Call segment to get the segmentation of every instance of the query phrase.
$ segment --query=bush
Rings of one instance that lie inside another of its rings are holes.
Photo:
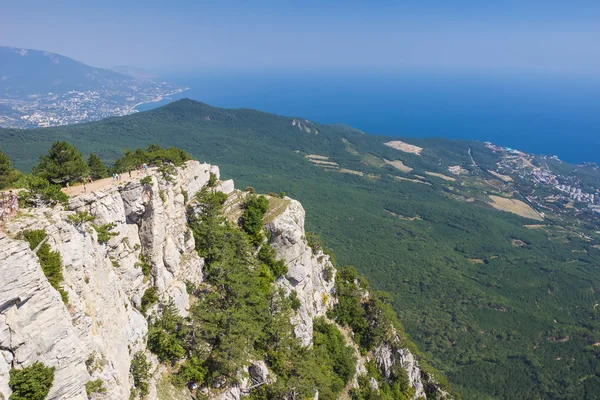
[[[306,237],[308,246],[312,249],[313,254],[317,254],[318,252],[319,251],[323,249],[322,243],[320,238],[316,233],[310,232],[306,232]]]
[[[101,379],[97,379],[92,381],[88,381],[85,385],[86,393],[88,397],[95,393],[105,393],[106,389],[102,380]]]
[[[52,251],[48,243],[45,243],[38,249],[37,254],[42,270],[47,278],[49,283],[59,292],[64,303],[68,304],[68,294],[62,287],[63,278],[62,265],[62,261],[60,253],[56,251]],[[31,249],[33,250],[45,239],[46,235],[45,230],[33,230],[29,231],[24,231],[23,234],[24,239],[29,243]]]
[[[135,392],[142,398],[148,395],[149,393],[150,364],[147,360],[145,355],[142,351],[138,351],[134,356],[131,363],[130,370],[134,383]]]
[[[100,226],[96,225],[92,225],[95,230],[96,230],[98,238],[98,243],[103,244],[107,243],[110,239],[110,238],[118,235],[118,233],[114,232],[112,232],[112,229],[117,225],[114,223],[108,223],[110,224],[105,224]]]
[[[139,261],[134,265],[141,268],[142,272],[145,277],[149,277],[151,273],[151,266],[147,259],[142,252],[139,255]]]
[[[41,177],[32,175],[25,175],[17,182],[17,186],[24,188],[25,190],[18,192],[19,204],[24,207],[27,206],[33,207],[45,204],[53,206],[59,203],[66,204],[69,198],[65,193],[63,193],[60,186],[51,184],[45,179]]]
[[[174,383],[180,386],[190,383],[194,383],[200,386],[204,381],[207,373],[207,369],[201,359],[196,356],[192,356],[185,361],[180,367],[174,380]]]
[[[259,260],[269,267],[275,278],[278,278],[287,274],[288,269],[283,260],[276,260],[276,252],[274,248],[267,243],[263,245],[257,255]]]
[[[42,400],[46,398],[53,384],[55,371],[55,367],[46,367],[42,362],[35,362],[35,363],[20,370],[14,369],[10,370],[9,386],[12,391],[9,400]]]
[[[216,174],[215,174],[212,172],[210,172],[209,179],[207,185],[208,187],[212,187],[211,188],[216,186],[217,180]]]
[[[149,307],[150,308],[153,305],[158,301],[158,297],[156,287],[152,286],[145,291],[141,299],[141,303],[140,310],[144,315]]]
[[[292,290],[289,296],[290,304],[292,309],[295,311],[299,310],[301,308],[302,304],[300,300],[297,296],[297,292],[294,290]]]
[[[90,215],[86,212],[77,212],[74,214],[68,215],[66,219],[67,219],[67,223],[68,222],[74,226],[79,229],[81,226],[87,222],[93,222],[95,219],[95,217]]]
[[[144,185],[148,185],[152,186],[153,185],[152,178],[151,176],[144,176],[140,181],[141,184]]]

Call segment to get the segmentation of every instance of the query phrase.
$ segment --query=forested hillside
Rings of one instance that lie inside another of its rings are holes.
[[[494,166],[499,156],[481,143],[432,139],[404,140],[417,147],[392,148],[383,144],[394,139],[369,135],[345,126],[325,126],[301,119],[276,116],[251,110],[225,110],[186,99],[149,112],[87,124],[39,130],[0,130],[0,149],[9,155],[15,167],[26,172],[56,140],[67,140],[86,155],[93,152],[111,164],[126,150],[153,144],[181,147],[200,160],[220,164],[223,177],[234,177],[239,187],[251,185],[261,192],[284,192],[301,201],[308,213],[307,228],[321,234],[325,247],[333,249],[340,267],[351,265],[367,276],[374,288],[390,291],[395,309],[410,335],[434,365],[447,375],[452,385],[468,399],[567,398],[595,398],[600,391],[600,324],[597,311],[600,256],[600,240],[594,232],[583,235],[563,227],[555,220],[542,220],[534,214],[527,218],[492,208],[489,194],[510,197],[501,182],[486,172]]]

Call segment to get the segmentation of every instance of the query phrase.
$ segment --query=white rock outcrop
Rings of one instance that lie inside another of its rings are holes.
[[[301,304],[292,319],[296,335],[306,347],[312,345],[313,327],[313,318],[325,315],[326,311],[333,305],[333,296],[335,277],[335,269],[330,260],[329,256],[320,251],[315,252],[308,246],[304,227],[305,217],[305,212],[302,206],[298,201],[286,198],[289,202],[283,211],[266,225],[271,234],[271,244],[276,251],[279,258],[284,260],[288,267],[288,272],[285,277],[279,279],[277,283],[289,294],[294,290]]]
[[[102,379],[107,391],[98,398],[113,399],[128,399],[131,385],[129,371],[131,358],[136,351],[144,349],[148,323],[136,308],[145,290],[153,284],[161,297],[172,297],[180,312],[186,316],[189,301],[185,282],[201,283],[203,262],[194,249],[194,239],[187,226],[185,198],[192,198],[208,181],[212,172],[219,177],[219,168],[191,160],[169,177],[154,169],[148,172],[152,183],[143,185],[137,180],[119,185],[111,185],[107,188],[72,198],[67,209],[36,208],[20,219],[9,222],[5,227],[10,237],[18,237],[23,230],[45,229],[50,247],[61,254],[64,278],[63,287],[69,296],[68,305],[63,303],[57,291],[50,286],[40,267],[36,256],[24,241],[0,236],[0,392],[6,399],[10,394],[7,375],[11,367],[26,366],[38,360],[56,368],[54,383],[48,399],[87,399],[84,386],[88,380]],[[98,243],[98,235],[89,223],[75,227],[66,218],[78,211],[84,211],[95,217],[95,225],[114,224],[114,235],[106,244]],[[151,265],[151,276],[145,276],[141,270],[141,257]],[[99,368],[86,369],[86,360],[96,358]],[[232,185],[228,183],[222,186],[227,190]]]

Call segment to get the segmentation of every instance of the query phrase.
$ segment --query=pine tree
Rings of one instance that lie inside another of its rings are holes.
[[[106,166],[102,162],[100,158],[94,153],[91,153],[88,159],[87,164],[89,168],[90,174],[93,179],[98,179],[105,178],[108,174]]]
[[[6,187],[17,180],[19,176],[19,172],[13,169],[9,158],[7,155],[0,151],[0,189]]]
[[[54,143],[46,156],[40,156],[40,163],[33,168],[33,173],[42,177],[55,184],[65,185],[69,183],[77,182],[83,179],[87,176],[89,170],[80,153],[76,148],[63,141],[59,141]]]
[[[55,368],[46,366],[40,362],[36,362],[33,364],[20,370],[14,369],[10,370],[9,386],[13,392],[10,396],[10,400],[41,400],[45,399],[53,384]]]

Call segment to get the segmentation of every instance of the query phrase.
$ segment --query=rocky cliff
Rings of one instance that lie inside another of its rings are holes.
[[[185,283],[199,285],[203,279],[203,259],[198,256],[186,218],[186,205],[209,181],[211,173],[219,178],[219,167],[190,161],[170,173],[153,168],[145,180],[138,179],[122,184],[115,182],[100,190],[72,198],[67,207],[29,209],[3,227],[0,237],[0,399],[9,397],[9,369],[26,367],[37,361],[56,368],[55,377],[48,399],[88,399],[84,385],[91,380],[102,379],[107,392],[93,396],[105,399],[129,399],[132,383],[130,368],[133,355],[140,350],[145,351],[148,322],[139,310],[146,290],[153,286],[161,301],[172,299],[181,315],[186,317],[190,301]],[[327,255],[308,246],[304,229],[305,214],[300,202],[287,198],[271,198],[271,208],[265,216],[265,225],[270,234],[270,243],[289,268],[287,274],[275,283],[289,293],[296,292],[301,305],[292,318],[296,335],[304,346],[312,346],[313,318],[324,315],[335,302],[335,271]],[[68,304],[63,302],[42,271],[38,258],[22,238],[23,231],[45,229],[49,246],[61,254],[64,274],[63,288],[68,293]],[[407,371],[418,396],[424,395],[417,365],[410,353],[381,348],[376,353],[384,368],[391,363],[400,362]],[[227,210],[234,221],[237,217],[244,192],[235,191],[231,181],[219,182],[214,189],[230,195]],[[104,227],[110,234],[105,238],[88,222],[77,222],[71,217],[83,212],[93,216],[95,227]],[[238,399],[245,388],[235,387],[214,397]],[[268,374],[266,366],[256,363],[251,366],[250,376]],[[157,399],[158,393],[152,380],[149,399]]]

